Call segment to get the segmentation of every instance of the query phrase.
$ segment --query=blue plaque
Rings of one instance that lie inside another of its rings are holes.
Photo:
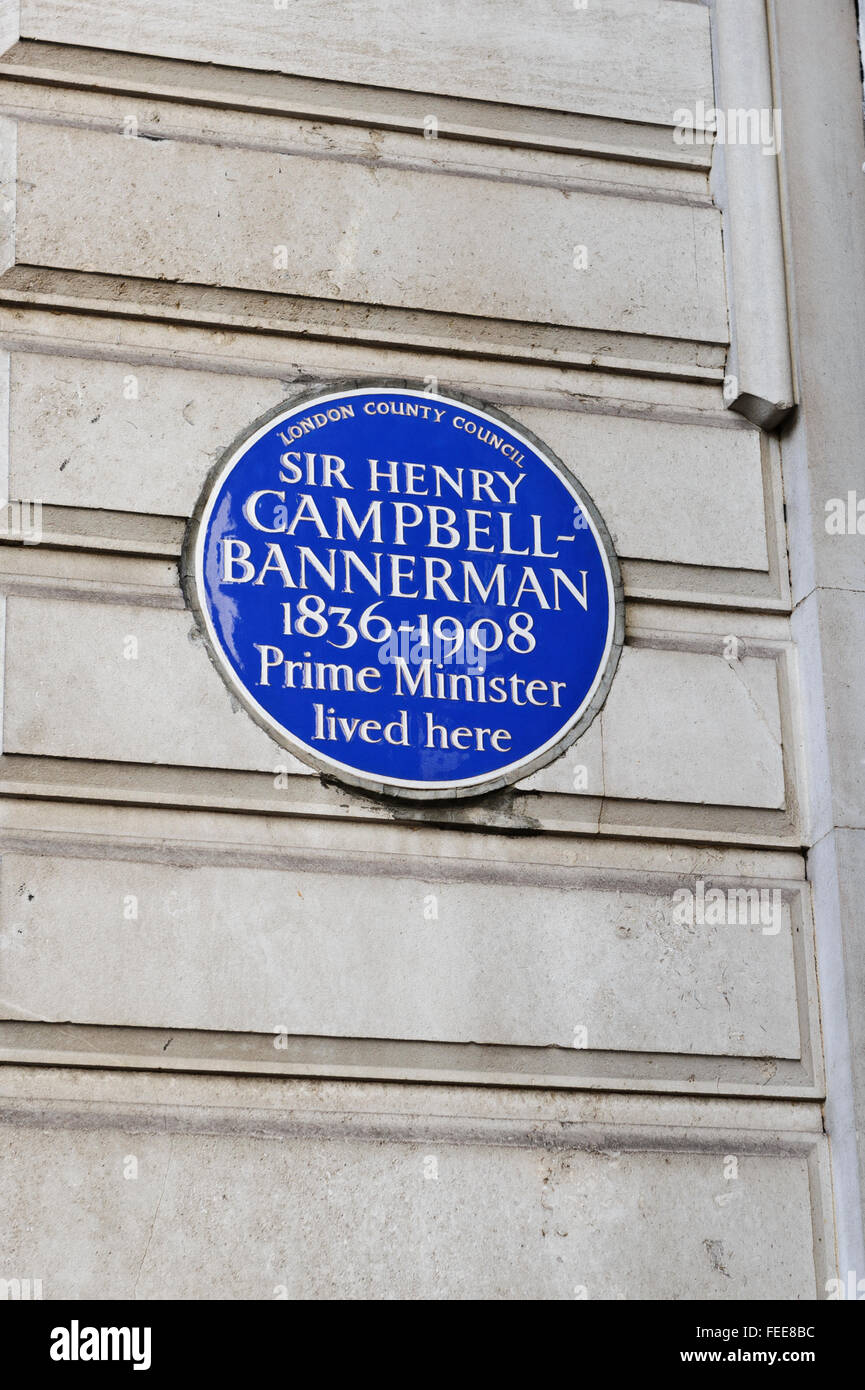
[[[454,394],[438,395],[404,383],[351,381],[288,402],[254,424],[215,466],[189,528],[184,564],[186,585],[216,666],[237,698],[274,739],[321,772],[374,793],[426,800],[474,795],[523,779],[559,755],[591,722],[606,697],[623,642],[622,586],[611,539],[597,510],[570,470],[524,427],[491,406]]]

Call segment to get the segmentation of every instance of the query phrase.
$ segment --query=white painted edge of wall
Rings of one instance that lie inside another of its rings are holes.
[[[861,73],[838,55],[857,44],[856,10],[852,0],[766,0],[778,92],[800,130],[831,131],[832,159],[825,158],[825,138],[816,149],[806,140],[787,150],[786,165],[797,177],[782,177],[784,224],[790,249],[790,307],[798,360],[810,370],[810,383],[802,398],[802,422],[796,421],[784,439],[784,477],[788,497],[808,499],[793,508],[788,529],[789,552],[808,580],[794,609],[792,628],[802,674],[800,689],[805,719],[804,750],[813,801],[826,800],[832,821],[832,742],[840,736],[826,722],[837,678],[824,658],[818,600],[827,589],[815,549],[814,486],[821,490],[827,440],[846,409],[844,468],[854,454],[847,437],[861,439],[865,422],[861,389],[862,334],[838,351],[837,320],[841,308],[862,285],[860,247],[841,242],[799,329],[795,285],[814,276],[813,238],[824,242],[836,209],[843,206],[851,226],[864,196],[857,172],[863,157]],[[839,1273],[865,1270],[865,1230],[863,1226],[861,1063],[852,1044],[850,1016],[861,1005],[862,949],[860,924],[844,901],[841,884],[850,862],[839,839],[857,831],[829,823],[809,852],[807,873],[813,892],[827,1086],[825,1126],[830,1145]],[[793,232],[805,226],[804,253],[795,248]],[[841,732],[846,746],[857,737],[851,721]],[[863,41],[862,4],[860,0],[858,42]],[[823,366],[831,353],[835,370],[827,373]]]
[[[4,53],[20,38],[20,0],[0,0],[0,53]]]
[[[712,192],[722,211],[731,341],[724,391],[725,404],[766,430],[776,430],[796,404],[791,351],[779,183],[779,161],[783,153],[783,120],[774,100],[765,0],[711,0],[715,102],[720,114],[711,177]],[[753,128],[741,113],[756,113],[760,139],[741,141],[736,137]]]
[[[10,464],[11,460],[10,437],[10,410],[11,354],[7,351],[0,353],[0,510],[0,530],[6,534],[10,517],[8,506],[10,500]],[[3,751],[5,731],[5,671],[6,649],[6,595],[1,595],[0,600],[0,755]]]

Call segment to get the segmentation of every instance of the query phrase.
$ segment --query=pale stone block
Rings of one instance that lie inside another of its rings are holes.
[[[820,588],[798,606],[793,620],[796,639],[808,654],[808,661],[803,663],[803,693],[812,755],[819,759],[823,775],[811,779],[812,836],[816,840],[833,826],[865,828],[865,763],[862,742],[862,710],[863,652],[865,648],[865,593]]]
[[[865,672],[865,592],[820,589],[817,594],[823,664],[822,674],[830,761],[830,774],[835,825],[844,828],[865,829],[865,749],[862,744],[863,724],[863,676]]]
[[[50,504],[176,516],[190,516],[209,471],[239,433],[288,396],[289,384],[276,380],[75,357],[17,353],[12,358],[12,479],[20,497],[38,497]]]
[[[865,1111],[865,1079],[858,1061],[865,1053],[865,1017],[860,1003],[865,996],[865,953],[862,949],[862,904],[865,899],[865,830],[835,829],[822,836],[808,855],[808,873],[813,886],[815,920],[820,924],[815,941],[822,1001],[822,1021],[827,1073],[826,1128],[832,1139],[834,1183],[839,1200],[839,1267],[842,1271],[856,1267],[861,1234],[858,1222],[858,1193],[865,1189],[865,1156],[862,1152],[858,1119]]]
[[[32,38],[389,87],[672,124],[674,109],[703,99],[711,106],[712,82],[708,16],[700,6],[659,0],[606,0],[577,9],[542,0],[529,10],[509,0],[476,0],[470,7],[453,0],[415,8],[408,26],[403,8],[389,0],[366,0],[362,6],[341,0],[323,6],[314,0],[293,0],[291,7],[248,0],[208,0],[189,11],[167,0],[119,5],[104,0],[23,0],[21,32]]]
[[[8,116],[0,116],[0,272],[7,270],[15,261],[17,174],[17,147],[18,123]]]
[[[12,598],[7,605],[7,650],[15,653],[16,671],[6,685],[4,751],[29,751],[62,756],[211,767],[236,767],[273,772],[283,765],[293,772],[310,771],[264,733],[232,697],[211,664],[191,613],[138,606],[91,603],[54,603],[49,600]]]
[[[119,133],[22,123],[19,129],[19,191],[16,257],[22,263],[244,288],[480,316],[725,342],[727,329],[719,214],[712,208],[388,167],[170,140],[126,139]],[[574,268],[577,246],[587,249],[588,269]]]
[[[812,843],[820,840],[835,823],[833,804],[835,787],[827,772],[832,765],[829,734],[826,713],[823,661],[822,615],[819,592],[813,591],[795,607],[791,617],[791,632],[797,648],[804,741],[810,764],[817,774],[808,776],[805,786],[808,802],[807,822]]]
[[[4,746],[7,752],[150,763],[272,771],[283,765],[293,772],[309,770],[269,739],[234,701],[209,660],[190,613],[176,609],[12,596],[8,603]],[[720,655],[626,647],[602,716],[604,792],[607,796],[672,802],[780,808],[785,802],[776,667],[772,659],[749,659],[729,664]],[[584,761],[568,749],[560,768],[538,784],[545,789],[574,790],[573,766]],[[587,743],[589,776],[599,779],[597,742]]]
[[[529,791],[571,793],[579,793],[592,797],[604,795],[604,777],[603,750],[600,721],[596,720],[586,732],[557,759],[530,777],[518,783],[520,789]]]
[[[582,482],[606,519],[619,555],[684,564],[764,570],[768,568],[760,438],[758,430],[725,429],[621,416],[519,407],[511,412],[549,445]]]
[[[77,357],[17,353],[12,356],[11,422],[12,482],[17,497],[38,497],[48,504],[183,516],[191,513],[207,473],[232,440],[263,413],[280,403],[297,383]],[[568,465],[597,503],[621,556],[677,563],[766,570],[767,556],[759,432],[589,412],[507,405],[506,411],[536,434]]]
[[[96,1111],[68,1126],[3,1125],[3,1202],[8,1214],[0,1276],[41,1278],[43,1299],[110,1299],[516,1299],[811,1300],[818,1296],[807,1157],[804,1153],[746,1153],[739,1158],[737,1180],[726,1181],[723,1152],[685,1152],[661,1134],[646,1152],[624,1147],[620,1128],[600,1129],[597,1149],[506,1145],[434,1134],[400,1141],[387,1135],[391,1116],[380,1115],[378,1132],[363,1136],[350,1113],[304,1134],[303,1119],[286,1133],[255,1133],[255,1113],[227,1112],[229,1126],[212,1119],[203,1133],[165,1107],[141,1109],[135,1123]]]
[[[0,501],[6,502],[10,500],[20,501],[25,499],[31,501],[38,495],[26,489],[20,493],[11,491],[11,391],[11,354],[5,351],[0,351]],[[24,525],[25,517],[19,511],[20,525]],[[12,521],[11,512],[7,520]]]
[[[0,53],[4,52],[18,40],[20,33],[20,0],[0,0]]]
[[[281,1027],[290,1033],[569,1047],[577,1041],[593,1049],[702,1055],[799,1057],[800,1047],[789,906],[780,890],[766,901],[766,920],[724,923],[679,922],[674,882],[641,890],[610,877],[604,885],[575,873],[571,890],[543,886],[525,869],[525,882],[480,883],[384,874],[355,863],[350,873],[213,867],[179,868],[169,865],[7,855],[3,858],[3,1012],[6,1017],[266,1033]]]
[[[724,660],[720,655],[626,647],[602,716],[606,794],[639,799],[781,808],[785,797],[778,684],[775,662],[763,659]]]
[[[840,913],[844,935],[861,934],[865,896],[865,829],[838,828],[833,833]],[[852,1054],[857,1059],[865,1055],[865,1014],[860,1005],[865,996],[865,953],[848,951],[845,956],[846,992]],[[854,1072],[855,1105],[846,1118],[847,1124],[865,1110],[865,1080],[859,1067]],[[843,1108],[840,1092],[834,1108]],[[861,1160],[862,1175],[865,1180],[865,1155]],[[824,1022],[824,1026],[834,1028],[834,1022]]]
[[[858,399],[854,406],[834,401],[829,415],[799,426],[798,431],[784,445],[784,478],[794,603],[804,603],[816,587],[865,593],[865,491],[858,420]]]

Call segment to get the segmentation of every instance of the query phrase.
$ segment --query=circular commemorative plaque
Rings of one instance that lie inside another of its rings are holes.
[[[304,394],[258,421],[226,451],[206,485],[188,533],[184,564],[187,592],[204,630],[213,662],[237,698],[275,740],[324,774],[374,793],[426,800],[477,795],[524,778],[559,755],[591,722],[606,697],[623,642],[622,585],[611,538],[596,508],[571,471],[523,426],[496,409],[457,395],[435,394],[409,385],[354,382]]]

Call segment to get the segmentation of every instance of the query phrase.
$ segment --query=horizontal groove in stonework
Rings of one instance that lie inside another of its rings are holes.
[[[395,817],[395,806],[364,801],[367,816],[343,817],[323,847],[319,815],[284,817],[250,815],[227,807],[220,810],[111,804],[103,802],[9,797],[0,808],[3,852],[62,858],[110,860],[192,867],[208,865],[284,869],[356,862],[383,874],[393,874],[402,865],[407,876],[416,878],[457,876],[460,880],[507,881],[533,877],[539,884],[556,886],[558,875],[603,877],[606,885],[635,891],[662,880],[668,891],[697,876],[770,885],[783,880],[797,891],[804,881],[806,861],[797,847],[696,844],[651,839],[643,842],[573,832],[567,838],[522,833],[507,822],[501,797],[488,807],[488,818],[480,824],[447,823],[428,826]],[[352,808],[348,792],[330,785],[323,793],[347,812]],[[19,761],[11,754],[0,766],[0,775]],[[100,764],[77,762],[77,768],[97,769]]]
[[[173,322],[257,333],[262,331],[314,339],[334,339],[381,347],[408,346],[415,350],[596,368],[608,371],[714,383],[724,379],[725,346],[685,340],[479,318],[427,310],[414,310],[166,281],[124,277],[19,264],[0,276],[0,303]]]
[[[49,589],[55,594],[79,597],[83,590],[105,601],[128,602],[146,601],[169,607],[184,606],[176,577],[162,570],[156,583],[139,566],[149,560],[179,565],[186,526],[186,518],[41,505],[41,539],[38,545],[24,544],[17,536],[0,536],[0,592],[40,593]],[[771,574],[755,571],[718,569],[620,557],[626,598],[635,603],[661,603],[693,607],[739,609],[770,614],[790,612],[790,603]]]
[[[42,126],[111,135],[123,135],[123,121],[139,120],[135,141],[216,147],[228,151],[253,152],[303,158],[317,164],[356,165],[369,169],[447,175],[458,178],[648,202],[708,209],[716,207],[704,174],[694,175],[596,156],[555,154],[549,151],[534,151],[525,158],[573,161],[573,167],[525,168],[504,158],[519,153],[514,146],[499,146],[500,163],[491,152],[486,161],[480,158],[477,144],[454,138],[450,144],[436,142],[436,158],[425,153],[419,133],[382,133],[378,139],[391,145],[370,151],[370,129],[363,127],[363,143],[353,130],[356,144],[312,143],[306,128],[312,123],[293,120],[286,130],[287,118],[275,123],[272,132],[243,129],[244,121],[260,119],[222,111],[220,129],[197,129],[178,120],[178,112],[187,109],[167,101],[147,110],[124,111],[133,101],[98,94],[101,110],[79,110],[97,101],[97,94],[67,93],[67,108],[55,103],[42,108],[34,101],[34,89],[20,84],[5,85],[0,72],[0,113],[23,125]],[[675,172],[678,181],[693,176],[694,185],[670,187]],[[418,149],[395,148],[397,141],[414,141]],[[350,127],[320,124],[323,131],[346,130]],[[631,178],[613,177],[612,170],[629,171]],[[645,182],[634,182],[633,169],[640,170]],[[227,130],[230,115],[238,129]],[[496,147],[484,144],[483,149],[492,152]],[[37,87],[36,92],[43,95],[48,89]]]
[[[0,284],[0,348],[13,354],[37,354],[58,359],[81,358],[102,363],[192,371],[281,382],[285,393],[362,376],[383,382],[411,378],[423,385],[426,374],[435,375],[445,395],[450,388],[470,394],[513,414],[512,407],[528,406],[739,431],[755,432],[755,426],[724,408],[720,380],[688,380],[662,375],[621,374],[600,359],[597,366],[570,366],[555,361],[527,363],[482,352],[454,354],[445,347],[422,352],[397,343],[378,348],[334,338],[302,339],[285,334],[237,329],[214,331],[213,326],[76,309],[67,310],[3,301]]]
[[[253,114],[304,118],[422,135],[431,109],[438,120],[438,138],[502,144],[576,155],[580,154],[708,173],[712,157],[712,144],[683,146],[675,144],[672,126],[589,115],[572,115],[541,109],[294,76],[181,60],[174,60],[24,39],[2,56],[0,76],[8,80],[243,111]]]
[[[597,1051],[575,1049],[321,1037],[287,1036],[285,1049],[277,1050],[270,1035],[0,1020],[0,1059],[15,1063],[303,1077],[333,1077],[531,1087],[604,1089],[673,1094],[819,1098],[822,1088],[802,1061]],[[530,1128],[534,1143],[579,1146],[596,1142],[583,1125],[576,1132],[558,1120],[543,1130],[534,1122]],[[684,1146],[715,1148],[717,1141],[689,1130],[681,1135]],[[630,1148],[661,1147],[636,1127],[632,1127]],[[770,1145],[784,1147],[791,1139],[773,1134]],[[765,1148],[766,1140],[755,1136],[744,1144]],[[344,1137],[344,1125],[337,1119],[331,1122]],[[269,1124],[279,1126],[279,1117],[271,1114]]]
[[[43,504],[41,510],[41,544],[57,549],[108,551],[121,555],[179,560],[186,526],[186,518],[161,515]],[[0,535],[0,544],[14,544],[19,538]],[[37,547],[22,544],[22,548],[33,551]]]
[[[284,775],[278,788],[271,773],[46,757],[8,752],[0,760],[0,797],[221,811],[283,817],[323,817],[336,820],[395,818],[404,823],[535,834],[583,835],[676,840],[771,848],[800,848],[803,842],[787,810],[664,802],[634,801],[594,796],[508,789],[454,806],[381,801],[357,792],[347,793],[310,772]]]

